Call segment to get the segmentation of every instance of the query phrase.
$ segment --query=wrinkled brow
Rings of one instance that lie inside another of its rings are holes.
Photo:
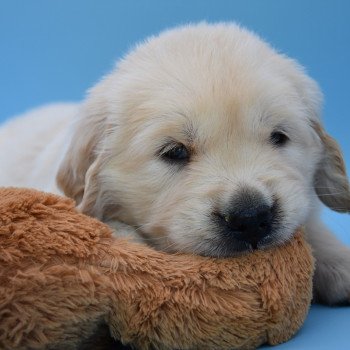
[[[187,120],[184,126],[183,131],[184,138],[186,139],[189,144],[193,144],[198,135],[197,136],[197,132],[194,126],[192,121],[188,120],[190,119],[188,117]]]
[[[170,114],[160,114],[152,117],[142,124],[133,137],[132,144],[137,145],[139,144],[144,146],[144,140],[149,139],[154,143],[160,146],[165,143],[174,142],[183,142],[189,146],[193,145],[198,137],[196,128],[191,120],[185,114],[175,113]]]
[[[175,118],[182,121],[177,125],[181,125],[183,126],[178,129],[181,129],[181,135],[185,141],[189,144],[193,144],[198,137],[197,129],[196,128],[193,123],[193,121],[184,113],[178,112],[173,114],[164,116],[159,118],[159,117],[154,118],[156,121],[156,123],[160,123],[164,125],[165,126],[167,126],[167,122],[169,119],[170,123],[168,124],[173,123]]]

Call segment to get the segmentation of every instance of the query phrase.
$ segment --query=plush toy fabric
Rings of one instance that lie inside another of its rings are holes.
[[[259,251],[237,258],[217,259],[188,255],[166,254],[141,245],[113,238],[109,228],[100,222],[76,212],[72,201],[52,195],[26,189],[0,189],[0,349],[112,349],[115,339],[139,349],[252,349],[264,343],[275,344],[288,340],[301,326],[309,308],[312,286],[313,260],[309,248],[299,232],[288,245],[267,251]]]

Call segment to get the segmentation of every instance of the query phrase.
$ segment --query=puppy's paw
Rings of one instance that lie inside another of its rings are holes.
[[[323,259],[316,259],[316,269],[314,277],[314,302],[332,305],[346,305],[350,304],[350,249],[344,249],[331,256],[323,257]]]

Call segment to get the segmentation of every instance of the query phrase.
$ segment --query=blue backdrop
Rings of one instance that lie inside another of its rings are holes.
[[[350,167],[350,95],[349,91],[350,73],[350,1],[346,0],[226,0],[184,0],[180,1],[152,0],[145,1],[127,0],[123,1],[111,0],[30,0],[0,0],[0,122],[33,107],[53,101],[74,101],[82,99],[86,90],[112,68],[116,59],[126,53],[136,42],[171,26],[202,20],[213,21],[236,21],[256,32],[281,51],[299,60],[320,84],[325,95],[324,121],[328,130],[340,143],[345,154],[346,164]],[[314,306],[301,332],[291,341],[278,347],[278,349],[350,349],[350,308],[329,308]],[[346,244],[350,244],[350,217],[325,211],[324,215],[328,224]]]

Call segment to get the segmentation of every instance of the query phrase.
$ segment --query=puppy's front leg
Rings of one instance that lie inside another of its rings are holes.
[[[316,219],[306,225],[306,233],[307,241],[311,244],[316,262],[316,268],[314,278],[314,301],[329,304],[337,304],[350,303],[350,249],[342,244],[325,226],[321,221]]]

